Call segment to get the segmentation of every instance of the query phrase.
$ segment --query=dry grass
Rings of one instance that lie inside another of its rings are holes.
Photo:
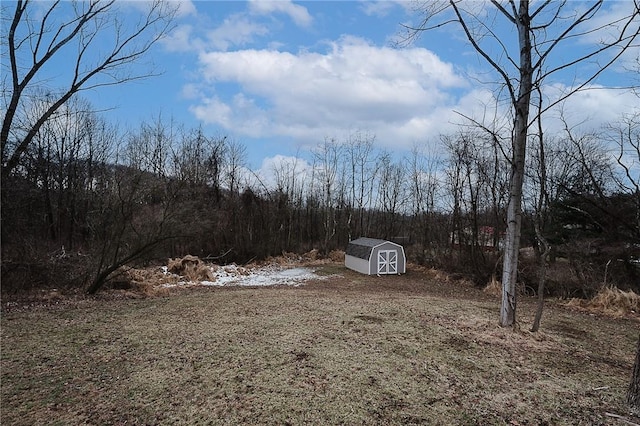
[[[473,286],[433,280],[431,271],[413,272],[401,277],[368,277],[347,271],[338,264],[327,264],[328,273],[342,272],[342,276],[296,288],[189,288],[165,297],[132,299],[86,299],[55,307],[6,311],[2,316],[1,393],[1,423],[16,425],[51,424],[385,424],[569,425],[622,424],[608,412],[638,423],[624,407],[624,394],[630,377],[638,328],[637,320],[604,317],[573,311],[553,302],[548,303],[539,335],[497,327],[498,303]],[[526,299],[520,299],[519,317],[524,325],[532,320],[534,305]]]
[[[502,286],[500,282],[494,277],[496,276],[492,276],[490,281],[485,287],[483,290],[484,293],[495,297],[501,297],[502,295]]]
[[[626,292],[615,287],[607,287],[601,289],[591,300],[577,299],[573,299],[566,303],[570,306],[579,308],[587,311],[609,315],[618,316],[626,316],[640,313],[640,296],[631,290]]]
[[[342,262],[342,264],[345,260],[345,252],[341,250],[334,250],[330,252],[329,252],[328,256],[331,261],[336,262]]]
[[[168,268],[168,272],[185,277],[192,281],[213,280],[214,278],[210,266],[201,260],[197,256],[187,255],[182,258],[174,259],[169,259],[167,266]]]

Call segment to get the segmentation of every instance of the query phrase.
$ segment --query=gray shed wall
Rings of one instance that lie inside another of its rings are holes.
[[[378,274],[378,256],[380,251],[389,250],[395,251],[397,255],[397,261],[396,268],[398,274],[406,273],[406,257],[402,246],[389,241],[381,240],[363,239],[376,246],[369,248],[370,252],[366,259],[359,258],[363,253],[364,247],[352,245],[347,248],[347,253],[353,253],[345,255],[345,266],[353,270],[369,275]],[[384,272],[381,274],[394,274],[391,272]]]
[[[349,255],[345,255],[345,266],[348,268],[364,274],[370,275],[371,273],[369,269],[370,263],[368,259],[363,259],[359,258]]]

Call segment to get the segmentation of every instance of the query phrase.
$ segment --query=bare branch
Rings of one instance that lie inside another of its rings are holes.
[[[491,0],[491,3],[508,19],[511,23],[515,24],[516,22],[515,14],[512,14],[507,11],[497,0]]]
[[[515,90],[507,73],[478,43],[468,26],[454,0],[451,0],[450,3],[458,19],[458,21],[462,27],[468,40],[474,48],[492,67],[502,77],[509,92],[512,103],[515,105],[516,101],[516,97]]]
[[[550,54],[558,44],[567,39],[568,35],[577,27],[592,17],[600,9],[603,0],[599,0],[590,8],[586,11],[558,36],[554,40],[551,45],[538,59],[533,65],[533,68],[536,69],[541,66],[544,61]]]
[[[2,171],[5,176],[13,171],[40,128],[60,107],[79,91],[118,84],[155,75],[151,72],[136,75],[120,74],[128,65],[142,57],[172,28],[172,21],[176,10],[175,6],[159,0],[153,2],[144,18],[129,33],[120,23],[115,10],[117,4],[116,0],[83,2],[80,7],[74,3],[75,16],[58,24],[56,32],[45,42],[45,35],[48,31],[49,21],[60,14],[57,8],[65,4],[60,2],[53,3],[47,11],[37,30],[32,29],[27,12],[30,1],[17,1],[16,7],[8,37],[8,43],[12,76],[12,91],[0,132],[2,163]],[[74,41],[79,45],[78,54],[72,59],[71,77],[69,85],[59,93],[50,105],[25,133],[16,138],[16,146],[9,152],[9,137],[16,129],[16,115],[19,107],[25,100],[25,91],[34,85],[36,75]],[[91,49],[97,42],[99,35],[106,34],[108,22],[114,22],[113,46],[111,52],[91,64],[87,54],[96,54],[96,49]],[[21,75],[18,55],[23,49],[25,40],[32,41],[30,53],[32,60],[31,66]],[[24,40],[16,43],[16,36],[19,26],[24,23],[27,33]],[[96,80],[101,75],[105,76],[107,80]],[[41,51],[46,43],[46,50]]]
[[[551,3],[551,0],[545,0],[530,16],[533,21],[537,16],[539,14]],[[561,5],[557,7],[556,11],[556,15],[554,17],[550,22],[553,22],[557,17],[562,7],[565,3],[565,1],[563,1]],[[532,27],[532,29],[537,29],[534,27]]]

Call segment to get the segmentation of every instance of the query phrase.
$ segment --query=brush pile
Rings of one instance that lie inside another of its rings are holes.
[[[170,259],[167,264],[167,269],[170,273],[187,278],[191,281],[214,281],[214,276],[211,267],[197,257],[197,256],[187,255],[182,258]]]
[[[631,290],[627,291],[620,290],[616,287],[608,287],[601,289],[591,300],[577,299],[573,299],[568,302],[568,306],[580,308],[595,313],[601,313],[609,315],[618,316],[638,315],[640,312],[640,295]]]

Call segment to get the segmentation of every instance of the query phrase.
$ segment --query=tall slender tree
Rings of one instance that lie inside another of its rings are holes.
[[[510,177],[507,213],[507,228],[503,260],[502,287],[502,302],[500,312],[500,326],[512,326],[516,324],[516,286],[522,215],[522,200],[527,141],[530,127],[536,118],[529,113],[534,88],[539,87],[563,70],[580,66],[590,74],[581,76],[580,81],[546,102],[544,107],[534,115],[543,113],[578,91],[586,89],[631,46],[638,40],[640,32],[640,2],[625,2],[628,11],[624,16],[606,17],[607,11],[604,0],[598,0],[577,4],[566,1],[541,1],[517,0],[478,2],[468,2],[457,0],[436,1],[419,2],[419,25],[405,27],[408,31],[406,40],[410,41],[425,31],[433,31],[447,24],[458,25],[475,51],[495,73],[500,93],[507,93],[513,123],[511,146],[502,147],[510,164]],[[589,48],[569,49],[574,39],[592,37],[595,33],[602,37],[599,43],[592,44]],[[503,34],[497,29],[506,25],[515,31]],[[593,69],[583,66],[588,62],[598,63]],[[505,39],[512,33],[513,40]]]

